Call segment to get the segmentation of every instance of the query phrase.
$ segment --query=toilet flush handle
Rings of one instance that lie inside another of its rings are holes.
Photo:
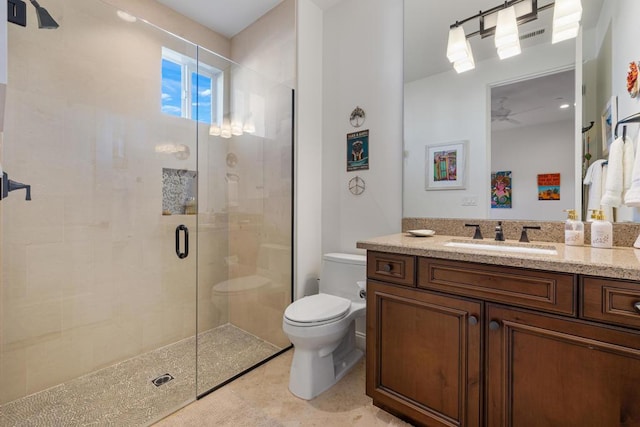
[[[356,283],[359,288],[360,288],[359,293],[360,298],[365,299],[366,297],[366,281],[357,281]]]

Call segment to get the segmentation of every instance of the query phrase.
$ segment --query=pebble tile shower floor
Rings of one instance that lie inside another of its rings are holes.
[[[63,384],[0,406],[0,427],[17,426],[144,426],[184,405],[186,396],[191,397],[195,395],[195,336],[75,379]],[[205,391],[280,350],[276,347],[231,325],[224,325],[201,334],[199,342],[199,390]],[[176,378],[159,387],[152,384],[151,380],[167,372]]]

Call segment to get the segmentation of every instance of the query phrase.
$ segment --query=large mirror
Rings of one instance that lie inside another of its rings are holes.
[[[538,12],[538,19],[519,26],[522,54],[505,60],[498,58],[492,37],[473,36],[469,39],[475,59],[475,69],[458,75],[447,60],[446,53],[449,25],[500,4],[491,0],[478,1],[472,8],[463,0],[451,1],[435,10],[419,0],[405,0],[405,45],[404,168],[403,217],[484,218],[540,220],[560,220],[565,218],[564,209],[575,208],[582,214],[588,201],[587,193],[583,196],[583,180],[587,167],[603,156],[602,112],[616,94],[618,119],[640,111],[640,105],[629,97],[624,86],[628,62],[640,60],[640,48],[631,42],[637,36],[631,16],[638,16],[640,5],[632,0],[583,0],[582,32],[577,39],[551,44],[553,7]],[[429,150],[466,140],[463,169],[463,184],[454,190],[429,187]],[[492,173],[511,172],[512,207],[508,208],[492,208]],[[463,24],[466,34],[479,30],[478,19]],[[528,115],[538,116],[533,120],[539,122],[545,114],[547,123],[528,123]],[[633,216],[615,215],[618,220],[627,221]],[[638,126],[630,125],[629,132],[636,135]],[[586,133],[581,131],[593,121],[594,125]],[[558,134],[550,135],[552,128],[562,128]],[[539,8],[551,2],[538,1]],[[567,131],[567,122],[572,124],[571,131]],[[588,150],[590,160],[584,160]],[[527,144],[517,149],[519,143]]]

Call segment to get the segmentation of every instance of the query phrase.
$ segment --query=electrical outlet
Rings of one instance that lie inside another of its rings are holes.
[[[477,197],[475,196],[468,196],[462,198],[462,206],[477,206]]]
[[[11,22],[21,26],[26,27],[26,3],[21,0],[7,0],[7,4],[8,10],[7,18],[8,22]]]

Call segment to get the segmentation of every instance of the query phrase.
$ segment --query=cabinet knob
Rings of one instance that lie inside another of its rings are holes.
[[[635,307],[636,311],[640,313],[640,300],[638,303],[637,301],[634,305],[634,309]]]
[[[473,326],[478,324],[478,318],[475,316],[470,316],[468,320],[469,324]]]
[[[390,264],[385,264],[383,267],[383,271],[387,272],[391,272],[392,268],[392,265]]]
[[[493,331],[500,329],[500,323],[497,321],[494,320],[489,323],[489,329]]]

